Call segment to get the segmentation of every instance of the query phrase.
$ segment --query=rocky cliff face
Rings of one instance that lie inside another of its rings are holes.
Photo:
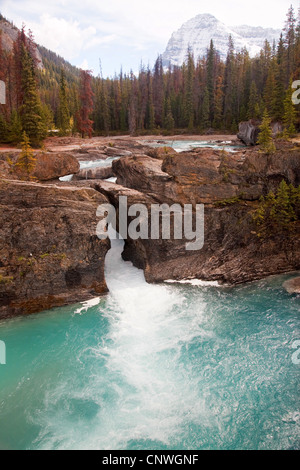
[[[14,42],[15,42],[18,36],[18,29],[15,27],[9,22],[4,19],[0,19],[0,31],[2,31],[2,45],[4,50],[10,53],[13,49]],[[37,60],[37,64],[38,68],[43,69],[43,63],[41,54],[37,47],[35,49],[35,56]]]
[[[108,240],[100,241],[96,235],[96,227],[97,223],[96,212],[98,205],[108,201],[103,195],[91,188],[81,188],[14,181],[2,180],[0,184],[0,217],[2,222],[0,228],[0,318],[36,312],[68,303],[74,303],[106,292],[106,285],[104,277],[104,259],[110,245]]]
[[[130,195],[128,203],[144,203],[149,207],[153,203],[205,204],[205,243],[201,251],[187,252],[185,246],[186,240],[127,240],[124,257],[131,260],[139,267],[145,270],[146,278],[150,283],[170,279],[179,279],[197,278],[232,283],[239,283],[261,278],[268,275],[300,268],[300,234],[298,226],[298,232],[292,241],[279,242],[275,239],[263,241],[258,238],[252,216],[253,211],[257,208],[260,196],[276,189],[283,179],[297,186],[300,182],[299,149],[286,148],[272,156],[266,156],[252,150],[244,151],[233,155],[207,149],[170,155],[161,160],[147,156],[136,156],[124,158],[114,163],[113,168],[118,178],[118,185],[99,184],[99,188],[118,208],[118,199],[120,195]]]
[[[0,188],[0,318],[42,311],[57,306],[89,299],[106,291],[104,275],[104,260],[110,245],[108,240],[100,241],[96,235],[97,218],[96,213],[98,205],[110,202],[118,209],[120,196],[127,196],[129,205],[142,202],[149,209],[154,204],[205,204],[205,246],[199,251],[186,251],[186,239],[154,240],[126,240],[124,259],[132,261],[136,266],[145,270],[146,279],[150,282],[198,278],[229,283],[240,283],[261,278],[268,275],[300,269],[300,228],[292,239],[282,240],[275,237],[264,241],[258,238],[252,216],[253,211],[257,209],[260,196],[275,190],[283,179],[297,187],[300,183],[300,146],[280,143],[280,149],[276,154],[267,156],[252,148],[231,154],[211,149],[197,149],[179,154],[170,148],[149,149],[139,144],[129,143],[122,158],[113,162],[112,169],[118,180],[118,184],[97,180],[75,181],[71,183],[62,183],[57,180],[47,184],[40,182],[24,182],[10,179],[5,154],[2,160]],[[52,160],[47,159],[41,166],[50,165],[46,173],[56,179],[63,173],[74,173],[78,168],[78,162],[74,156],[70,159],[66,150],[59,158],[64,164],[58,168],[55,163],[59,151],[54,151]],[[115,148],[113,152],[120,155],[120,149]]]

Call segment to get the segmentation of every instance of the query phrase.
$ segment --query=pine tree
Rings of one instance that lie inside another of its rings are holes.
[[[153,100],[155,112],[155,122],[156,126],[162,127],[163,121],[163,115],[164,93],[164,78],[162,61],[162,57],[160,55],[155,62],[153,78]]]
[[[39,145],[46,136],[47,134],[47,130],[42,118],[42,109],[37,90],[37,84],[35,79],[33,63],[30,55],[24,44],[22,47],[22,80],[23,102],[21,108],[22,127],[33,145]]]
[[[128,121],[129,119],[129,129],[130,135],[134,136],[136,134],[137,128],[137,93],[137,81],[132,71],[130,77],[131,90],[129,100]]]
[[[95,110],[94,115],[95,127],[96,131],[105,132],[106,135],[108,135],[111,129],[111,122],[109,104],[109,98],[106,83],[106,81],[101,78],[96,82],[95,101]],[[119,119],[120,121],[120,127],[122,127],[121,119],[122,119],[120,115]]]
[[[251,84],[249,101],[248,106],[248,119],[257,119],[259,116],[259,109],[257,108],[258,102],[258,96],[257,87],[255,81],[253,80]]]
[[[289,9],[287,14],[287,18],[284,30],[285,32],[286,57],[286,84],[287,86],[291,78],[293,67],[294,69],[295,57],[295,52],[296,30],[295,32],[296,24],[296,20],[294,10],[292,4]]]
[[[53,113],[51,107],[47,104],[42,104],[41,107],[41,115],[44,128],[46,133],[54,128],[54,118]],[[69,122],[69,128],[70,126],[70,120]]]
[[[216,52],[214,46],[213,40],[211,40],[210,45],[210,47],[207,54],[207,86],[208,94],[209,116],[209,121],[210,121],[209,125],[213,122],[214,116],[214,104],[215,82],[215,78],[216,66],[215,68]],[[203,126],[206,127],[208,126]]]
[[[289,187],[283,179],[278,188],[277,192],[276,203],[270,214],[273,218],[276,224],[277,228],[280,232],[289,231],[292,227],[292,223],[297,220],[297,217],[292,203],[291,196],[291,192]]]
[[[185,82],[186,80],[185,103],[185,123],[187,128],[191,131],[194,127],[194,101],[193,90],[195,71],[194,57],[192,52],[190,48],[188,50],[187,64]]]
[[[148,127],[152,132],[155,128],[155,111],[153,99],[153,87],[151,73],[149,69],[148,74],[148,113],[147,111],[148,117]]]
[[[273,238],[280,239],[283,244],[289,243],[289,238],[295,236],[296,225],[299,220],[300,187],[297,188],[292,185],[288,185],[283,179],[277,190],[276,195],[271,191],[266,197],[261,197],[259,206],[253,215],[253,219],[258,228],[257,236],[264,239]]]
[[[6,121],[3,115],[0,112],[0,142],[7,142],[8,130],[8,126]]]
[[[81,104],[79,113],[78,118],[78,127],[83,139],[86,135],[90,138],[92,137],[93,127],[93,122],[90,118],[93,111],[93,99],[94,93],[93,93],[91,84],[92,82],[91,72],[81,70],[80,83],[80,100]]]
[[[269,67],[269,69],[263,97],[264,97],[264,104],[267,109],[268,112],[271,117],[274,118],[276,114],[276,81],[277,67],[277,63],[276,58],[273,58]]]
[[[165,122],[164,124],[166,129],[170,132],[174,130],[175,122],[172,114],[171,101],[170,96],[167,100],[166,109],[166,113]]]
[[[271,120],[269,117],[267,110],[265,110],[263,117],[262,123],[260,127],[260,132],[258,138],[258,144],[260,145],[261,149],[262,152],[267,154],[274,153],[276,150],[272,135],[272,130],[270,126]]]
[[[223,101],[224,97],[223,90],[223,78],[220,74],[217,78],[216,91],[214,97],[214,119],[213,126],[219,129],[222,125],[223,109]]]
[[[16,166],[21,172],[23,180],[24,179],[30,181],[28,180],[33,180],[35,179],[32,175],[35,169],[36,165],[36,160],[34,156],[31,148],[29,139],[25,131],[23,133],[22,147],[22,151],[17,161]]]
[[[275,100],[274,101],[274,109],[273,114],[274,112],[273,118],[278,121],[282,121],[283,117],[285,90],[286,87],[285,82],[286,69],[285,68],[285,49],[284,44],[283,35],[281,34],[278,45],[277,52],[277,64],[275,76],[276,82],[274,93]]]
[[[202,114],[201,126],[202,128],[207,129],[210,125],[210,118],[209,99],[209,91],[206,87],[205,89],[202,107],[202,111],[201,116]]]
[[[230,34],[228,44],[228,49],[225,68],[224,87],[224,121],[226,128],[230,128],[235,117],[235,100],[236,96],[235,77],[235,59],[234,44],[232,36]]]
[[[63,68],[61,71],[60,86],[59,97],[58,120],[58,125],[60,132],[61,136],[67,135],[70,130],[70,113],[68,104],[67,89],[65,74]]]
[[[9,127],[8,136],[9,141],[16,144],[16,143],[20,143],[22,140],[23,135],[22,130],[22,122],[21,118],[19,114],[16,110],[13,110]]]

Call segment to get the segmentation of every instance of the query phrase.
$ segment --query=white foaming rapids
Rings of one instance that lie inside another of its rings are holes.
[[[197,337],[210,335],[201,328],[205,305],[200,303],[198,310],[193,312],[185,308],[185,298],[165,286],[150,285],[146,283],[143,271],[133,267],[132,262],[124,262],[121,256],[124,246],[124,241],[111,239],[112,249],[107,253],[105,275],[111,298],[109,311],[110,331],[105,345],[99,347],[97,354],[106,359],[109,371],[119,377],[123,383],[123,391],[118,398],[117,413],[110,421],[110,430],[114,421],[115,433],[108,438],[102,430],[103,439],[107,440],[107,449],[111,445],[119,448],[131,439],[156,440],[168,444],[170,438],[175,436],[187,415],[194,416],[196,421],[201,417],[204,421],[204,405],[196,397],[197,386],[189,372],[180,361],[182,344],[189,344]],[[111,238],[114,232],[110,226],[109,233]],[[128,394],[124,396],[124,388],[128,389]]]
[[[111,248],[106,257],[105,268],[106,281],[110,292],[103,308],[99,306],[99,314],[107,320],[108,332],[99,331],[99,345],[77,351],[76,358],[79,367],[84,367],[85,382],[76,385],[64,377],[59,386],[49,392],[44,403],[46,412],[38,416],[38,421],[43,430],[35,447],[42,449],[52,448],[61,449],[100,449],[105,450],[130,448],[133,442],[137,445],[169,445],[184,432],[186,421],[208,427],[215,425],[205,404],[205,398],[199,398],[199,380],[193,373],[191,364],[186,361],[187,347],[195,342],[206,341],[214,336],[210,329],[205,331],[205,305],[198,296],[194,309],[188,307],[187,299],[176,291],[175,286],[153,285],[146,283],[143,271],[136,268],[129,262],[124,262],[121,256],[125,241],[112,239],[115,232],[110,228]],[[95,415],[88,425],[81,427],[80,436],[76,426],[70,424],[71,417],[70,408],[74,402],[91,408]],[[76,313],[82,313],[89,304],[85,303]],[[63,411],[57,406],[62,401],[67,404]]]

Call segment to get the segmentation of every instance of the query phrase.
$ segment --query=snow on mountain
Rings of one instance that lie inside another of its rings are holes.
[[[272,44],[273,40],[278,41],[281,31],[269,28],[256,27],[246,26],[246,25],[230,27],[219,21],[212,14],[200,14],[183,24],[179,30],[173,33],[165,51],[162,56],[164,66],[166,67],[170,64],[180,66],[186,59],[189,46],[194,53],[195,58],[201,57],[205,55],[210,44],[211,39],[213,39],[215,47],[219,52],[222,59],[226,58],[228,47],[228,39],[231,34],[235,45],[235,50],[238,51],[246,47],[252,57],[259,53],[266,39]]]

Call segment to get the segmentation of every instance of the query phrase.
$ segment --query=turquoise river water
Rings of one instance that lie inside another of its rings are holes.
[[[120,258],[124,243],[115,239],[106,259],[106,277],[110,292],[107,296],[83,304],[56,309],[36,315],[0,322],[0,339],[6,343],[6,365],[0,365],[0,449],[144,449],[149,450],[252,449],[300,449],[299,364],[293,360],[293,343],[300,339],[299,322],[299,297],[287,294],[281,283],[297,274],[279,276],[237,287],[218,286],[210,283],[148,285],[142,272]]]

